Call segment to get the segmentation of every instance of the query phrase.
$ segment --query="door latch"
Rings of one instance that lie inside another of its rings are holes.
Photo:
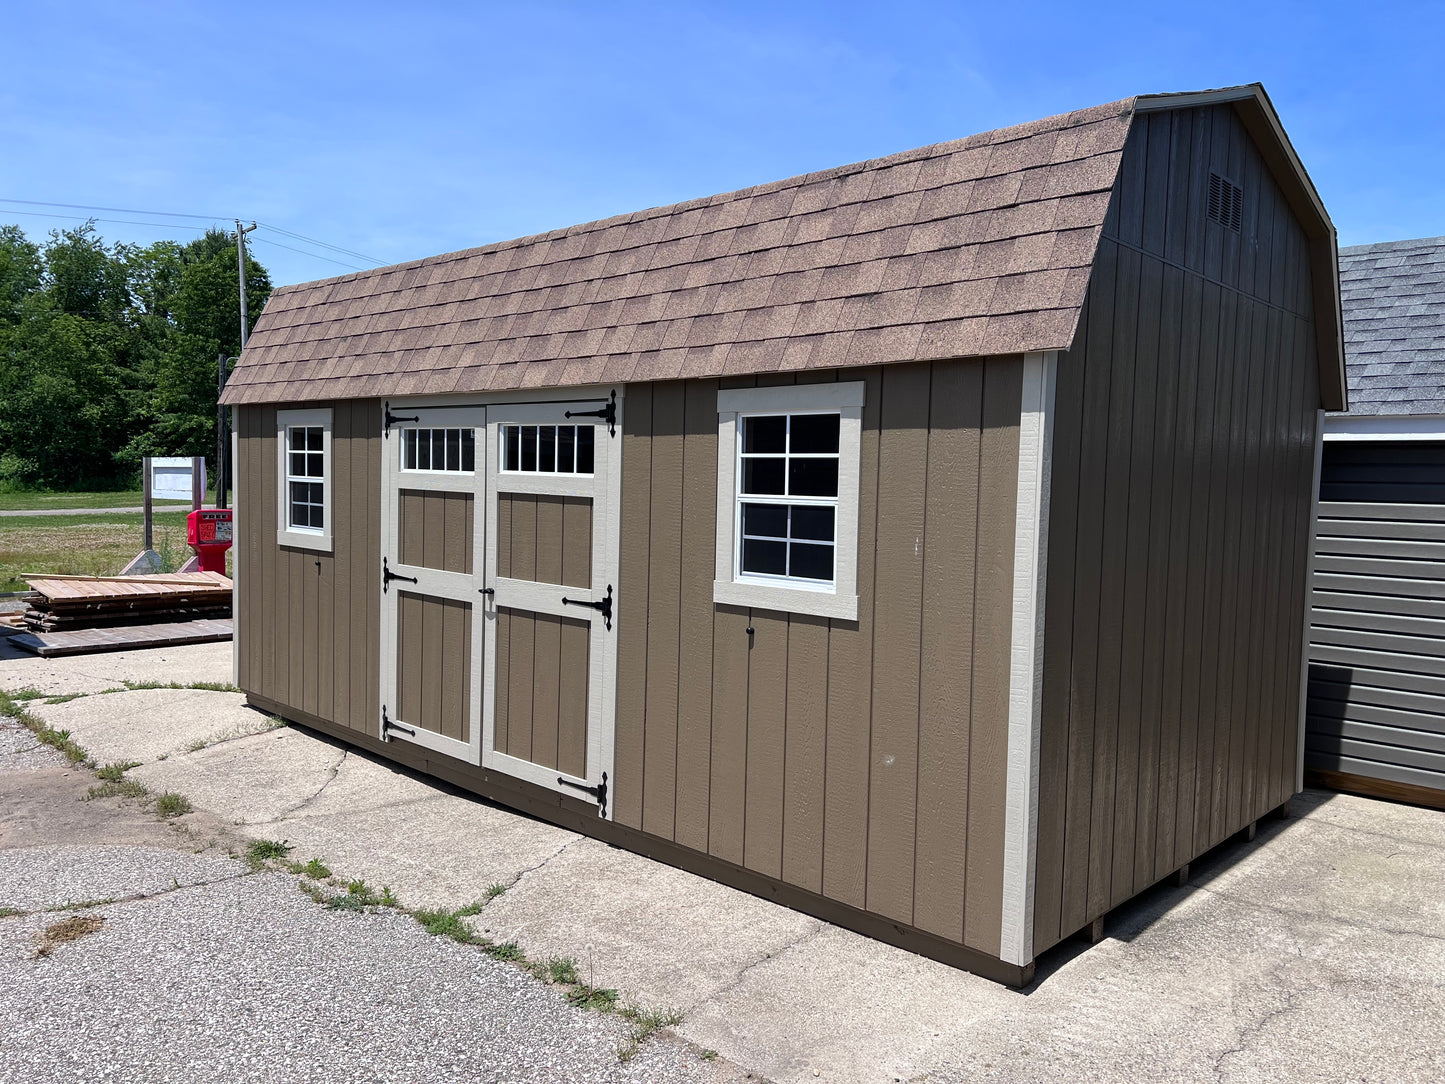
[[[604,619],[606,629],[610,631],[612,627],[612,619],[613,603],[612,599],[613,587],[609,583],[606,596],[602,601],[586,601],[568,598],[564,596],[561,601],[565,605],[573,605],[584,606],[595,609],[601,613]]]
[[[595,787],[572,781],[560,776],[558,778],[558,784],[576,789],[592,795],[598,802],[598,817],[606,817],[607,813],[608,780],[607,773],[603,771],[599,785]]]
[[[389,719],[387,712],[387,706],[383,704],[382,711],[382,740],[389,740],[389,731],[396,730],[414,737],[416,733],[415,729],[403,725]]]
[[[604,419],[608,427],[609,436],[615,436],[616,416],[616,393],[615,388],[611,393],[611,397],[601,409],[590,411],[566,411],[563,416],[569,419],[576,417],[596,417]]]
[[[401,580],[415,584],[419,583],[417,577],[410,577],[394,573],[390,571],[387,557],[383,557],[383,589],[384,593],[389,589],[389,583],[393,580]]]

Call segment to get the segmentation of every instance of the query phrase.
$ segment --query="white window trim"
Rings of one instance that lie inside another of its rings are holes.
[[[1322,426],[1322,440],[1327,441],[1445,441],[1445,415],[1384,415],[1366,416],[1342,414],[1325,414]]]
[[[296,410],[277,410],[278,479],[277,484],[278,501],[277,540],[279,545],[330,553],[333,548],[333,479],[332,412],[330,407]],[[321,531],[289,527],[287,443],[287,428],[294,426],[320,426],[323,430],[323,517],[324,527]]]
[[[848,620],[858,620],[857,561],[862,412],[865,383],[841,382],[722,390],[718,394],[719,417],[716,555],[713,602]],[[839,480],[835,534],[835,584],[815,587],[762,581],[737,575],[737,506],[738,418],[740,414],[825,412],[836,411],[840,414],[839,455]]]

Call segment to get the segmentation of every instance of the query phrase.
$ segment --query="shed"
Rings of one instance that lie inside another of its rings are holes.
[[[1445,493],[1445,236],[1351,247],[1339,253],[1350,411],[1325,415],[1313,590],[1306,763],[1308,779],[1320,785],[1445,808]]]
[[[1028,982],[1038,955],[1284,802],[1298,789],[1302,653],[1317,410],[1344,406],[1334,230],[1262,87],[1144,96],[779,182],[273,293],[225,393],[237,431],[238,683],[253,704],[518,809],[1011,984]]]

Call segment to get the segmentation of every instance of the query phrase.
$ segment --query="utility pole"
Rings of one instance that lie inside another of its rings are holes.
[[[238,276],[241,349],[244,350],[248,336],[245,235],[258,227],[254,220],[249,227],[243,227],[240,219],[235,219],[238,253]],[[227,416],[226,408],[217,403],[217,507],[227,508],[226,492],[229,480],[227,456],[228,447]],[[226,379],[228,358],[222,353],[218,359],[218,397],[223,390]]]

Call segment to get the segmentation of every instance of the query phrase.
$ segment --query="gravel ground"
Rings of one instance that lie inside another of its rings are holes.
[[[247,866],[228,857],[199,855],[152,847],[110,847],[52,846],[0,851],[0,908],[30,911],[95,901],[154,895],[171,889],[233,878],[247,872]]]
[[[101,929],[36,956],[44,928],[65,916],[57,912],[24,914],[0,920],[0,1082],[20,1084],[100,1080],[142,1082],[324,1081],[436,1084],[454,1081],[710,1081],[742,1078],[736,1070],[666,1037],[652,1040],[626,1065],[616,1055],[625,1027],[617,1018],[568,1007],[560,993],[470,947],[426,934],[410,917],[384,910],[368,914],[329,912],[299,892],[291,875],[264,872],[79,912],[103,918]],[[119,861],[117,849],[100,849],[88,859],[96,866]],[[137,872],[128,859],[110,871],[118,884]],[[42,881],[55,866],[36,859],[32,874]],[[70,890],[54,887],[34,892],[35,898],[63,896]]]
[[[50,747],[40,744],[29,730],[9,717],[0,716],[0,772],[17,771],[31,771],[49,768],[62,767],[67,763],[65,757]]]

